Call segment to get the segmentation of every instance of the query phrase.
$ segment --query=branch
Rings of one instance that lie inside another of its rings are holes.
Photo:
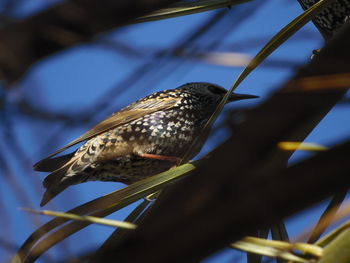
[[[135,18],[168,5],[177,0],[139,0],[117,1],[104,0],[100,1],[92,0],[68,0],[21,21],[9,23],[6,27],[0,28],[0,79],[4,79],[9,82],[12,82],[19,79],[31,64],[49,55],[75,45],[90,41],[96,35],[125,24],[129,21]]]

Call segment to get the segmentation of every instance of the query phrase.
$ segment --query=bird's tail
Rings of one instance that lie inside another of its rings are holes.
[[[43,185],[46,189],[41,202],[39,206],[43,206],[47,203],[53,198],[70,185],[64,184],[61,182],[65,180],[63,180],[69,167],[66,166],[56,170],[50,174],[44,179],[43,184]]]
[[[46,158],[34,164],[34,170],[39,171],[48,172],[52,172],[62,167],[68,163],[72,159],[76,152],[75,150],[74,152],[64,155],[53,158]]]
[[[38,171],[51,172],[43,181],[43,186],[47,189],[39,206],[43,206],[70,185],[61,183],[64,178],[69,167],[68,164],[73,156],[74,156],[75,152],[69,154],[61,156],[54,158],[47,158],[40,161],[34,165],[34,170]]]
[[[44,179],[43,184],[43,185],[46,189],[46,190],[41,201],[40,206],[44,206],[46,204],[57,195],[71,185],[76,184],[82,181],[82,176],[78,174],[75,174],[67,175],[67,170],[69,169],[70,165],[66,165],[66,166],[56,170],[50,174]]]

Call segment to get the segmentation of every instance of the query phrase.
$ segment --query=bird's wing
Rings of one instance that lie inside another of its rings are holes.
[[[152,113],[158,111],[166,110],[173,107],[182,98],[162,98],[161,100],[157,99],[153,99],[141,100],[134,103],[104,120],[99,123],[79,137],[68,144],[47,157],[35,164],[34,167],[40,166],[42,162],[43,162],[60,153],[70,147],[81,142],[121,125],[128,123],[141,117]]]

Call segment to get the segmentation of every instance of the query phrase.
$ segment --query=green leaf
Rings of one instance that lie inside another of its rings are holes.
[[[126,230],[121,228],[117,228],[102,245],[97,252],[98,254],[106,249],[113,247],[116,247],[123,239],[126,233],[130,232]],[[137,222],[142,215],[144,215],[146,211],[145,210],[147,206],[147,210],[152,206],[149,206],[150,201],[148,199],[144,199],[144,201],[137,206],[127,217],[125,220],[126,221],[135,223],[137,226]]]
[[[350,262],[349,243],[350,245],[350,228],[348,227],[349,228],[345,229],[338,235],[324,248],[322,258],[317,262],[320,263],[335,263],[333,262],[342,263],[346,263]]]
[[[133,21],[137,23],[152,21],[164,19],[181,16],[198,13],[216,9],[221,8],[229,7],[233,5],[237,5],[245,2],[252,1],[250,0],[199,0],[194,2],[183,2],[177,3],[169,7],[158,10],[149,14],[138,18]]]
[[[68,213],[79,215],[89,215],[97,217],[104,217],[134,202],[147,195],[162,189],[172,183],[177,179],[189,172],[195,169],[195,165],[188,163],[142,180],[124,188],[94,200],[70,210]],[[55,244],[76,232],[84,228],[90,224],[90,222],[74,222],[64,225],[69,219],[55,218],[36,230],[24,243],[19,250],[16,256],[29,262],[33,262],[43,253]]]
[[[59,212],[55,211],[47,210],[37,210],[26,208],[21,208],[21,210],[31,213],[63,218],[75,221],[82,221],[94,224],[100,224],[100,225],[116,227],[126,229],[136,229],[136,225],[125,221],[111,220],[98,217],[90,216],[81,216],[70,213]]]
[[[298,150],[307,151],[323,151],[327,150],[327,147],[314,143],[298,142],[286,141],[282,141],[284,142],[280,142],[277,144],[280,149],[286,151],[294,151]]]
[[[298,256],[293,253],[294,250],[302,251],[309,256],[311,255],[318,258],[322,255],[322,248],[318,246],[304,243],[292,243],[281,241],[269,240],[253,237],[246,237],[230,245],[231,247],[237,249],[248,252],[276,258],[280,258],[285,260],[289,260],[297,262],[305,262],[309,259]]]

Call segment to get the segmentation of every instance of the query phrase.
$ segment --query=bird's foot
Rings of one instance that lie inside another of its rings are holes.
[[[163,160],[172,162],[176,164],[177,165],[179,165],[181,161],[181,158],[173,156],[159,155],[153,154],[143,153],[138,155],[140,156],[140,157],[148,159]]]

